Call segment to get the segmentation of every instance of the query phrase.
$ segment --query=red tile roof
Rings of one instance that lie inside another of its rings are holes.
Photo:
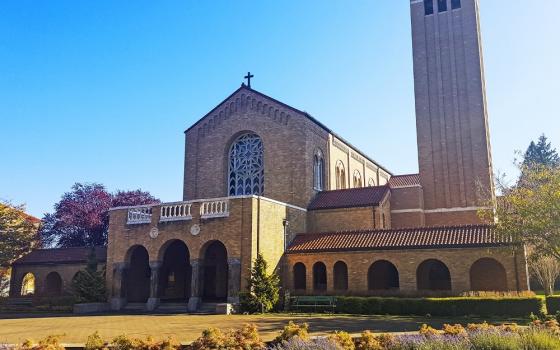
[[[392,176],[389,181],[389,184],[391,188],[398,188],[407,187],[420,186],[420,178],[419,174],[408,174],[406,175],[400,175]]]
[[[311,210],[330,209],[344,208],[361,207],[376,206],[380,204],[388,193],[390,188],[387,186],[377,186],[375,187],[369,187],[319,192],[311,202],[307,209]]]
[[[46,264],[57,264],[80,263],[86,262],[91,249],[90,247],[73,247],[71,248],[38,249],[32,251],[28,254],[15,261],[12,265],[23,265]],[[100,262],[105,262],[107,257],[107,251],[106,247],[96,247],[96,259]]]
[[[506,237],[499,237],[490,225],[474,225],[470,226],[440,227],[428,227],[401,229],[380,230],[345,232],[298,234],[288,248],[288,253],[324,252],[329,251],[358,251],[381,250],[408,249],[449,248],[474,247],[486,247],[512,245],[511,239]]]

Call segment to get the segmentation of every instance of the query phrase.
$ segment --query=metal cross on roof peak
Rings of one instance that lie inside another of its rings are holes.
[[[247,85],[250,89],[251,87],[251,78],[255,77],[253,76],[255,75],[252,75],[249,71],[246,76],[243,78],[247,79]]]

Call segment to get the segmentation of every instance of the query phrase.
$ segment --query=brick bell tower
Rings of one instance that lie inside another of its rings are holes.
[[[410,0],[411,10],[417,133],[420,179],[424,194],[424,213],[426,226],[468,224],[481,223],[476,211],[489,207],[489,200],[494,198],[493,174],[489,136],[479,17],[478,0]]]

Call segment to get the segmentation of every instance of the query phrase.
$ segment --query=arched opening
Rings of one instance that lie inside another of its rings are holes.
[[[348,288],[348,271],[346,263],[339,261],[334,264],[333,271],[333,286],[335,290],[340,291],[346,291]]]
[[[399,289],[400,286],[399,281],[399,274],[397,269],[394,264],[388,261],[384,260],[379,260],[370,265],[368,272],[368,290],[392,290]]]
[[[442,291],[451,290],[451,278],[449,270],[443,262],[435,259],[429,259],[420,264],[417,270],[417,289],[420,290]]]
[[[343,163],[339,160],[336,164],[336,189],[345,189],[346,187],[346,181],[345,168]]]
[[[368,183],[368,187],[373,187],[377,186],[375,184],[375,180],[373,178],[369,178]]]
[[[471,290],[476,291],[507,291],[507,281],[505,269],[501,263],[491,258],[483,258],[478,260],[471,266],[470,273]]]
[[[184,302],[190,297],[191,275],[191,271],[189,250],[184,242],[180,240],[174,240],[167,243],[162,248],[163,256],[159,279],[159,288],[160,298],[162,302]]]
[[[313,166],[314,174],[314,189],[318,191],[322,191],[324,188],[324,161],[322,152],[319,150],[315,153],[314,160],[314,168]]]
[[[46,277],[45,282],[44,295],[47,296],[60,296],[62,293],[62,279],[59,273],[53,271],[49,273]]]
[[[126,279],[126,293],[127,301],[133,303],[145,303],[148,299],[150,295],[150,282],[151,270],[149,264],[149,254],[145,247],[141,246],[133,246],[128,253],[128,259],[129,267]]]
[[[264,193],[264,172],[263,149],[263,144],[261,138],[254,133],[246,133],[235,139],[230,148],[229,153],[229,161],[228,192],[230,196],[243,195],[252,195],[250,194],[261,195]]]
[[[22,279],[21,286],[21,290],[20,295],[23,296],[33,296],[35,293],[35,277],[33,273],[29,272],[24,275]]]
[[[327,289],[327,273],[325,264],[321,262],[316,262],[313,266],[313,289],[316,291],[326,291]]]
[[[297,262],[293,267],[293,273],[294,289],[297,290],[302,290],[302,291],[306,290],[306,268],[304,264],[300,262]]]
[[[362,178],[361,173],[357,170],[355,170],[353,176],[353,188],[361,188],[362,186]]]
[[[203,255],[204,256],[202,269],[203,273],[203,299],[209,301],[223,301],[227,300],[228,290],[228,274],[227,251],[223,243],[219,241],[213,241],[207,245]]]

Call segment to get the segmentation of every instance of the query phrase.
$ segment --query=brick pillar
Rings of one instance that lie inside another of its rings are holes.
[[[314,294],[313,275],[313,264],[309,265],[306,265],[306,293],[304,293],[308,295],[312,295]]]
[[[118,263],[113,263],[113,273],[111,297],[111,306],[112,310],[119,310],[123,308],[126,304],[126,285],[125,287],[126,276],[128,268],[128,264],[124,262]]]
[[[241,263],[239,258],[228,258],[228,293],[227,302],[230,303],[235,304],[239,303],[239,296],[241,280]]]
[[[160,269],[161,271],[162,261],[154,261],[149,263],[151,271],[150,280],[150,296],[146,304],[147,311],[153,311],[158,307],[160,302],[159,293]]]
[[[191,291],[188,303],[188,311],[193,312],[197,311],[200,304],[201,303],[202,285],[200,278],[202,274],[202,270],[201,265],[199,259],[191,259],[190,263],[191,265]]]

